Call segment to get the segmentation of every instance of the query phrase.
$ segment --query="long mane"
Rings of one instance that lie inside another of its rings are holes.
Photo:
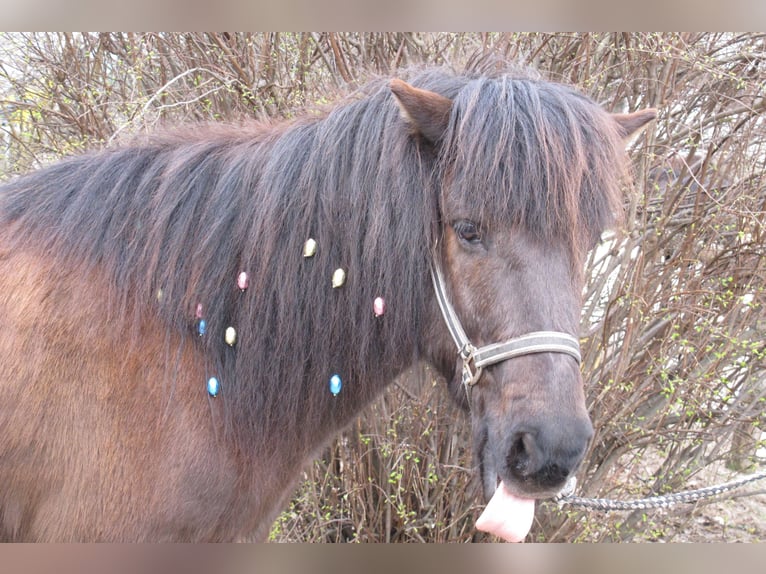
[[[440,225],[441,193],[452,193],[493,223],[527,225],[544,234],[600,232],[619,207],[621,143],[602,110],[570,89],[504,70],[474,69],[461,75],[445,70],[421,71],[406,79],[415,86],[439,92],[456,101],[441,153],[409,134],[384,79],[376,80],[327,113],[273,126],[200,126],[150,138],[143,142],[71,158],[6,184],[0,192],[0,225],[14,230],[16,246],[54,255],[67,272],[98,270],[105,275],[115,310],[114,328],[124,331],[126,338],[142,336],[135,318],[146,313],[160,316],[169,333],[198,344],[210,375],[220,378],[228,427],[255,432],[279,428],[313,428],[345,422],[352,412],[346,405],[366,402],[377,394],[397,368],[412,363],[425,341],[423,318],[432,297],[428,269]],[[338,398],[328,392],[328,379],[337,372],[345,384]],[[201,303],[207,328],[205,336],[197,336],[195,310]],[[384,317],[373,316],[372,301],[384,296],[388,309]],[[345,285],[333,289],[330,278],[337,267],[347,272]],[[315,257],[303,258],[303,244],[310,237],[319,244]],[[224,330],[233,325],[239,337],[234,348],[224,342]],[[235,281],[242,270],[248,273],[251,285],[242,293]]]

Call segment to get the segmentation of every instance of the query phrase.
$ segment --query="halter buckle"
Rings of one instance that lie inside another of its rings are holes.
[[[482,373],[482,367],[475,366],[474,355],[477,349],[470,343],[466,343],[459,351],[459,356],[463,359],[462,374],[462,383],[466,390],[466,391],[470,399],[470,388],[476,384]]]

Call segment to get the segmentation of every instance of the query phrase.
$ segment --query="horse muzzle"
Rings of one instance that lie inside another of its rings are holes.
[[[478,457],[484,495],[488,501],[501,480],[511,492],[519,496],[534,498],[547,498],[557,495],[579,466],[585,455],[593,435],[593,429],[588,417],[577,417],[566,420],[559,417],[551,417],[541,420],[529,420],[517,425],[512,424],[507,428],[490,430],[483,421],[478,424],[483,427],[476,439],[480,448],[476,453]]]

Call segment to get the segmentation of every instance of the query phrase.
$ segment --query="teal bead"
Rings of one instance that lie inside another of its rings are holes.
[[[210,396],[215,397],[219,394],[220,390],[220,383],[216,377],[211,377],[207,383],[207,391]]]
[[[329,385],[331,393],[335,396],[337,396],[341,390],[342,386],[342,382],[340,376],[334,373],[330,379]]]

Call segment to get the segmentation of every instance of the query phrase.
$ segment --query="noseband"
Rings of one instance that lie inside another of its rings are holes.
[[[546,352],[562,353],[573,357],[579,364],[581,360],[578,338],[565,333],[554,331],[538,331],[519,336],[500,343],[495,343],[476,348],[469,340],[446,294],[446,286],[439,264],[434,262],[431,270],[431,274],[438,303],[447,326],[458,349],[458,353],[463,362],[462,371],[462,382],[470,403],[471,389],[478,381],[481,376],[484,367],[517,357],[530,354]]]

